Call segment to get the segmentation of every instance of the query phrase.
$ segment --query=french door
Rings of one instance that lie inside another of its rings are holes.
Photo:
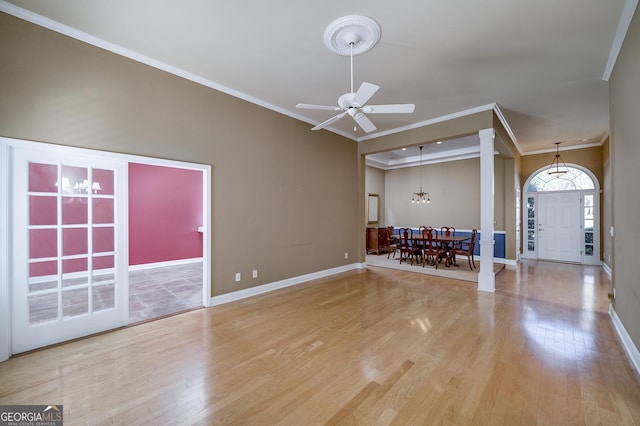
[[[582,234],[581,221],[581,198],[579,192],[552,192],[552,193],[538,193],[538,218],[537,222],[538,230],[538,258],[543,259],[570,262],[582,262],[581,242],[580,238]]]
[[[126,162],[109,159],[77,149],[30,144],[15,146],[10,151],[12,172],[11,191],[11,276],[10,284],[12,296],[12,354],[126,325],[128,320],[128,278]]]

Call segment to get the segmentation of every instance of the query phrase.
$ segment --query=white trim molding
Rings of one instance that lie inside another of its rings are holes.
[[[354,263],[351,264],[329,269],[303,275],[282,280],[225,294],[212,297],[210,301],[210,306],[216,306],[240,300],[262,294],[314,280],[353,270],[366,268],[366,263]]]
[[[10,302],[11,298],[10,285],[9,287],[11,258],[9,232],[10,228],[9,215],[9,184],[10,178],[9,155],[10,146],[0,140],[0,237],[0,279],[0,362],[7,360],[11,355],[11,315],[12,311]]]
[[[613,324],[627,354],[632,364],[635,369],[637,374],[640,374],[640,353],[627,332],[614,309],[612,304],[609,308],[609,314],[612,320]]]
[[[519,259],[514,259],[500,258],[494,257],[493,259],[494,263],[505,264],[503,265],[512,266],[517,266],[518,262],[519,264]]]
[[[615,64],[628,30],[638,4],[638,0],[626,0],[623,8],[609,56],[602,78],[605,81],[609,81],[614,68]]]
[[[167,261],[148,263],[145,264],[129,265],[128,271],[136,271],[155,268],[163,267],[176,266],[190,264],[199,262],[203,262],[204,258],[200,257],[198,258],[180,259]]]
[[[150,57],[69,26],[2,0],[0,0],[0,11],[91,45],[155,68],[249,102],[312,125],[318,125],[317,120],[312,120],[296,112],[278,106],[271,103],[213,81],[193,73]],[[492,103],[416,123],[361,137],[357,137],[333,127],[327,127],[326,130],[359,142],[430,125],[436,123],[488,110],[493,110],[511,138],[518,151],[522,154],[522,150],[517,141],[514,134],[496,103]],[[635,2],[639,0],[626,0]]]

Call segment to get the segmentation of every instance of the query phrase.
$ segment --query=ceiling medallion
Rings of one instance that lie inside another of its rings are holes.
[[[324,35],[324,41],[327,48],[333,52],[343,56],[358,55],[367,52],[376,45],[380,38],[381,31],[380,27],[376,21],[368,17],[356,15],[349,15],[337,19],[330,24],[326,29]]]

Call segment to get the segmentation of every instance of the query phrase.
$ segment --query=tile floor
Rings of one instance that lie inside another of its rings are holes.
[[[163,267],[133,271],[129,272],[129,323],[134,323],[170,314],[195,308],[202,306],[202,262],[182,265]]]
[[[133,271],[129,272],[129,324],[135,323],[195,308],[202,306],[202,261],[183,265],[160,267]],[[30,325],[56,320],[58,314],[58,292],[41,294],[29,295],[29,305]],[[63,316],[70,317],[87,314],[89,293],[87,288],[64,290],[61,300]],[[114,288],[113,284],[94,286],[93,297],[93,306],[94,310],[108,309],[114,306]],[[56,280],[32,285],[33,291],[49,289],[58,285]],[[62,286],[77,284],[77,282],[65,281]],[[108,278],[113,279],[112,275]]]

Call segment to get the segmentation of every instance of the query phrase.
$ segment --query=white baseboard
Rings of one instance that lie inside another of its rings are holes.
[[[317,279],[356,269],[366,268],[366,263],[355,263],[342,266],[282,280],[225,294],[212,297],[210,301],[210,306],[215,306],[239,300],[291,286]]]
[[[640,353],[630,337],[627,332],[614,309],[612,304],[611,306],[610,304],[609,313],[615,328],[622,342],[623,346],[635,369],[637,374],[640,374]]]
[[[493,263],[498,263],[507,265],[512,266],[516,266],[519,260],[513,259],[498,258],[494,257],[493,261],[495,262]]]
[[[602,267],[607,275],[608,275],[609,279],[613,278],[612,277],[612,272],[611,268],[607,263],[603,262],[602,263]]]
[[[136,265],[129,265],[129,271],[135,271],[154,268],[163,267],[183,265],[193,263],[200,262],[204,261],[202,257],[198,258],[182,259],[167,261],[159,262],[142,264]]]

